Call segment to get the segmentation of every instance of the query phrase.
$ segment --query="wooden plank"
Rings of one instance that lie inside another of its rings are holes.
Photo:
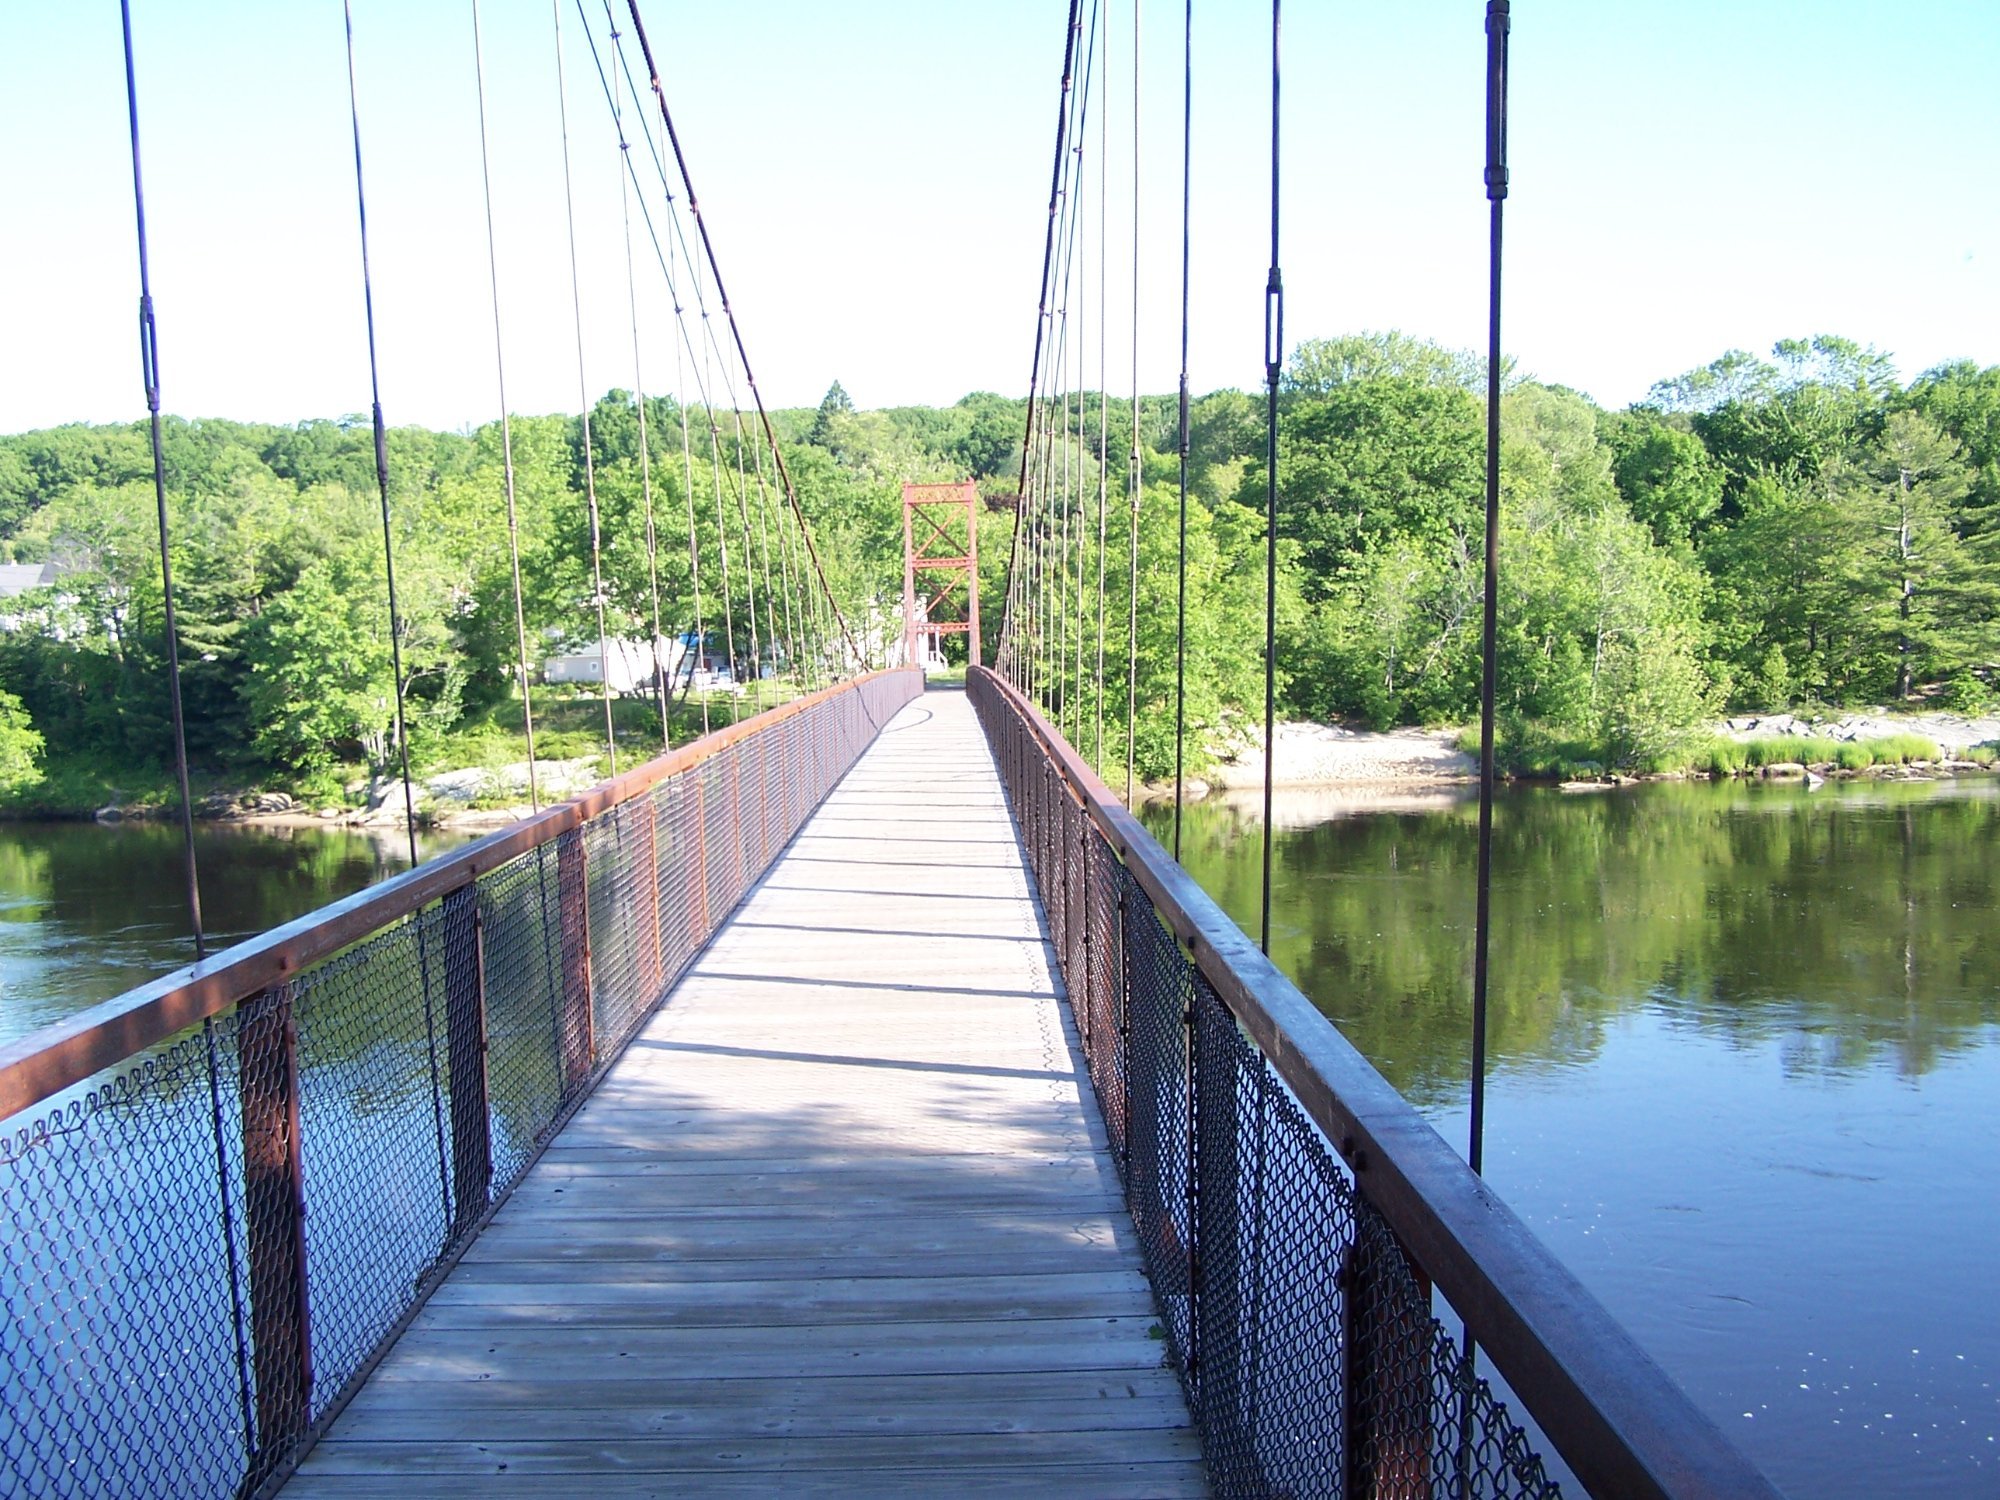
[[[863,1328],[841,1325],[675,1329],[528,1328],[502,1331],[429,1330],[401,1341],[372,1377],[378,1382],[480,1378],[600,1379],[613,1369],[622,1379],[647,1380],[666,1378],[699,1368],[718,1378],[812,1374],[971,1373],[1044,1369],[1158,1369],[1165,1345],[1147,1332],[1157,1326],[1151,1316],[960,1323],[944,1320],[876,1323]]]
[[[1207,1492],[1178,1379],[1164,1364],[1158,1316],[1027,874],[991,764],[963,698],[936,694],[875,745],[722,931],[430,1300],[289,1485],[294,1495],[475,1494],[882,1494],[1169,1495]]]
[[[867,1500],[879,1496],[933,1497],[961,1493],[1043,1500],[1058,1486],[1065,1500],[1172,1500],[1209,1495],[1204,1467],[1193,1461],[1172,1463],[1067,1465],[1059,1470],[956,1465],[931,1468],[836,1470],[784,1474],[781,1493],[804,1500]],[[499,1495],[527,1500],[576,1500],[579,1485],[572,1475],[512,1472],[469,1475],[426,1475],[422,1493],[433,1500]],[[311,1463],[286,1486],[285,1494],[302,1500],[408,1500],[411,1480],[405,1475],[324,1475]],[[680,1475],[641,1475],[591,1476],[587,1492],[594,1495],[616,1494],[623,1500],[684,1500],[690,1489]],[[699,1493],[709,1497],[769,1497],[779,1485],[769,1472],[703,1474]]]
[[[823,1279],[872,1280],[968,1275],[990,1271],[996,1262],[991,1250],[895,1252],[865,1254],[760,1256],[741,1253],[719,1258],[620,1256],[613,1245],[603,1257],[558,1259],[544,1254],[520,1260],[500,1255],[463,1260],[450,1278],[450,1286],[507,1285],[584,1285],[600,1281],[619,1282],[644,1281],[658,1294],[663,1288],[719,1282],[788,1281]],[[1086,1274],[1099,1265],[1113,1268],[1126,1275],[1134,1264],[1129,1244],[1104,1243],[1050,1251],[1015,1251],[1003,1261],[1010,1272],[1021,1276]]]
[[[431,1436],[414,1442],[325,1442],[315,1456],[320,1472],[423,1475],[513,1472],[608,1474],[661,1473],[695,1475],[748,1471],[782,1475],[821,1467],[878,1471],[907,1467],[932,1468],[961,1463],[1044,1469],[1092,1463],[1186,1462],[1199,1457],[1198,1439],[1187,1429],[1155,1429],[1140,1431],[1026,1431],[903,1435],[867,1433],[714,1441],[678,1438],[465,1440]]]
[[[830,1278],[791,1282],[710,1282],[688,1286],[639,1280],[598,1280],[569,1284],[474,1283],[442,1289],[416,1318],[418,1328],[495,1329],[514,1327],[760,1327],[949,1318],[957,1322],[1073,1318],[1108,1313],[1128,1317],[1152,1317],[1150,1288],[1138,1272],[1118,1271],[1007,1277]]]
[[[510,1425],[516,1413],[528,1409],[557,1411],[573,1423],[580,1411],[674,1410],[691,1414],[714,1413],[717,1419],[776,1412],[836,1421],[864,1418],[871,1423],[908,1413],[917,1418],[935,1408],[978,1407],[982,1420],[1045,1402],[1090,1413],[1112,1404],[1179,1398],[1178,1378],[1164,1368],[1154,1370],[993,1372],[969,1382],[961,1375],[900,1375],[829,1378],[780,1377],[715,1380],[702,1376],[653,1381],[609,1380],[548,1382],[540,1380],[416,1383],[364,1389],[347,1410],[356,1413],[445,1409],[466,1415],[504,1413]],[[1108,1420],[1084,1425],[1130,1425]]]
[[[801,1397],[788,1404],[770,1404],[741,1397],[735,1388],[748,1382],[712,1382],[709,1388],[729,1401],[681,1402],[628,1384],[633,1395],[652,1398],[631,1404],[591,1408],[590,1427],[596,1437],[617,1441],[669,1437],[707,1442],[838,1437],[862,1428],[882,1436],[900,1438],[976,1434],[1145,1431],[1186,1426],[1186,1406],[1177,1386],[1170,1380],[1148,1396],[1079,1402],[1018,1395],[1000,1404],[971,1394],[950,1401],[904,1404],[872,1394],[863,1400],[829,1403],[814,1383],[800,1383]],[[427,1441],[468,1414],[464,1404],[374,1404],[353,1408],[343,1419],[340,1442]],[[571,1435],[578,1425],[577,1411],[564,1406],[522,1403],[505,1411],[509,1441],[547,1441]],[[542,1397],[562,1394],[549,1388],[536,1388]]]

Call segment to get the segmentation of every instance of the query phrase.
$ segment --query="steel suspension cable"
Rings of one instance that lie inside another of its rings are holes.
[[[750,531],[744,451],[745,444],[741,409],[733,409],[735,460],[737,476],[736,495],[743,547],[741,555],[746,595],[746,608],[750,637],[753,708],[760,708],[762,704],[762,655],[757,613],[754,552]]]
[[[1267,955],[1270,950],[1274,836],[1272,816],[1275,780],[1275,697],[1279,427],[1279,390],[1284,352],[1282,279],[1280,269],[1280,0],[1272,0],[1271,39],[1270,210],[1270,260],[1265,299],[1266,432],[1266,549],[1264,651],[1264,728],[1265,750],[1260,917],[1260,946]]]
[[[370,376],[373,447],[381,515],[393,678],[394,726],[400,758],[409,853],[412,869],[419,863],[407,736],[401,643],[404,627],[396,589],[385,433],[379,387],[379,366],[373,309],[351,7],[343,0],[343,9],[355,169],[355,179]],[[441,1212],[448,1221],[452,1213],[452,1192],[447,1167],[449,1158],[443,1114],[443,1091],[438,1052],[435,1006],[427,946],[422,937],[426,914],[420,909],[413,918],[418,930],[417,955],[426,1038]]]
[[[129,0],[121,0],[121,9],[140,287],[140,349],[145,396],[147,402],[163,594],[163,615],[177,787],[181,804],[184,891],[197,961],[206,956],[207,948],[201,909],[184,720],[175,596],[170,555],[170,535],[163,448],[156,314],[150,288],[150,260],[142,171],[136,77]]]
[[[611,80],[611,104],[620,155],[621,217],[634,374],[634,392],[639,438],[651,625],[650,651],[663,750],[672,747],[669,675],[663,655],[663,632],[660,596],[655,498],[652,484],[649,423],[643,371],[631,223],[628,162],[630,147],[625,131],[623,101],[615,74]],[[582,0],[577,0],[578,13],[595,60],[598,51],[582,8]],[[618,35],[613,22],[610,35],[615,43]],[[606,11],[608,22],[611,14],[607,0]]]
[[[694,353],[694,341],[687,333],[683,307],[679,303],[678,280],[673,268],[674,250],[676,242],[692,266],[697,264],[696,258],[688,248],[677,216],[671,210],[677,199],[667,175],[665,164],[653,135],[651,127],[642,117],[642,134],[670,209],[668,243],[663,249],[660,236],[642,192],[640,196],[641,213],[664,276],[675,299],[677,327],[690,355]],[[717,402],[707,389],[707,382],[700,367],[707,364],[711,353],[720,359],[726,394],[732,410],[738,413],[738,424],[740,429],[740,403],[736,394],[728,357],[724,354],[707,318],[707,300],[698,274],[694,290],[697,305],[704,319],[703,334],[707,348],[700,358],[695,374],[705,416],[713,427]],[[591,36],[591,50],[607,100],[616,107],[612,78],[621,77],[637,96],[638,88],[623,46],[623,34],[616,26],[609,0],[604,0],[609,33],[614,46],[615,65],[607,71],[603,57]],[[817,567],[817,557],[805,527],[802,509],[798,507],[795,492],[788,491],[788,497],[801,531],[802,548],[809,553]],[[789,476],[777,447],[767,416],[764,421],[765,438],[773,443],[773,458],[782,479],[789,486]],[[636,189],[638,179],[627,152],[627,174]],[[816,598],[815,604],[823,603],[837,614],[838,610],[827,590],[823,601]],[[673,128],[661,94],[662,114],[669,132]],[[712,447],[720,448],[720,432],[711,432]],[[754,375],[745,364],[745,371],[755,395]],[[725,296],[724,310],[730,317],[733,332],[735,327]],[[643,27],[639,24],[639,38],[643,47],[645,43]],[[699,207],[691,202],[690,207],[699,220]],[[659,93],[659,82],[656,75],[653,80],[654,92]],[[740,356],[742,351],[741,338],[737,334],[737,349]],[[684,452],[690,448],[684,431]],[[761,471],[761,448],[756,453]],[[682,403],[683,423],[685,428],[685,403]],[[749,567],[747,543],[745,567]],[[683,182],[687,181],[683,162]],[[635,11],[634,22],[640,22]],[[758,402],[761,415],[761,397]],[[718,293],[722,290],[718,282]],[[710,252],[712,266],[712,246]]]
[[[1108,271],[1109,133],[1110,5],[1108,0],[1101,10],[1107,98],[1100,112],[1099,166],[1098,301],[1099,402],[1096,613],[1095,711],[1094,768],[1103,773],[1106,562],[1108,477]]]
[[[686,504],[691,589],[695,632],[692,648],[683,652],[688,664],[688,692],[692,695],[694,675],[706,653],[706,625],[701,585],[700,560],[690,431],[685,394],[680,344],[676,343],[676,399],[684,464],[684,496]],[[711,728],[707,695],[705,691],[700,700],[702,732],[705,736]],[[683,310],[676,298],[675,313],[678,319]]]
[[[404,631],[395,572],[385,425],[379,385],[379,365],[372,290],[351,2],[343,1],[363,293],[371,392],[371,415],[374,462],[381,516],[394,693],[394,732],[400,763],[409,858],[413,869],[419,862],[407,726],[401,644]]]
[[[1143,484],[1141,440],[1141,399],[1139,382],[1140,320],[1142,118],[1141,111],[1142,0],[1133,0],[1132,95],[1132,187],[1131,363],[1132,429],[1128,478],[1129,498],[1129,568],[1125,774],[1125,803],[1133,806],[1136,747],[1136,698],[1138,630],[1139,528]]]
[[[1073,442],[1076,452],[1073,487],[1067,501],[1075,522],[1075,604],[1076,620],[1070,677],[1076,701],[1071,733],[1073,746],[1082,743],[1086,706],[1083,687],[1086,629],[1085,622],[1088,536],[1085,518],[1087,427],[1085,383],[1088,375],[1088,269],[1077,275],[1078,315],[1076,321],[1076,418]],[[1089,21],[1090,33],[1083,83],[1078,95],[1073,196],[1080,198],[1085,186],[1087,153],[1086,130],[1100,38],[1101,0],[1093,0]],[[1076,261],[1085,233],[1081,201],[1073,215],[1072,266]],[[1097,191],[1101,207],[1104,192],[1100,182]]]
[[[799,518],[805,543],[820,583],[856,662],[861,663],[861,650],[835,600],[803,510],[747,356],[747,350],[724,285],[708,228],[700,208],[638,5],[638,0],[628,0],[628,6],[669,142],[679,170],[689,211],[695,222],[713,282],[788,501]]]
[[[1016,521],[1009,566],[1009,583],[1002,625],[1003,640],[1013,641],[1016,628],[1017,578],[1022,567],[1024,542],[1032,541],[1032,535],[1024,538],[1022,509],[1029,510],[1029,531],[1033,530],[1033,507],[1029,493],[1042,377],[1042,356],[1050,318],[1051,271],[1054,264],[1076,43],[1082,0],[1069,0],[1054,157],[1052,165],[1042,268],[1038,292],[1039,302],[1022,445]],[[1031,668],[1015,684],[1026,692],[1033,674]]]
[[[1473,1001],[1473,1027],[1468,1162],[1475,1174],[1483,1171],[1487,1015],[1488,1011],[1493,807],[1495,787],[1495,703],[1500,486],[1502,222],[1509,181],[1507,162],[1507,46],[1510,23],[1509,0],[1487,0],[1487,161],[1484,184],[1489,204],[1489,300],[1486,409],[1485,569],[1482,632],[1481,741]]]
[[[780,535],[780,572],[785,580],[782,600],[786,629],[782,637],[778,634],[771,570],[771,501],[762,460],[763,451],[760,446],[752,448],[758,496],[757,515],[759,550],[765,581],[767,636],[773,652],[772,671],[776,680],[781,642],[784,650],[784,658],[796,671],[789,570],[784,563],[782,531]]]
[[[1185,793],[1184,761],[1185,715],[1187,527],[1189,464],[1189,378],[1188,373],[1191,217],[1192,26],[1193,0],[1184,0],[1183,140],[1181,226],[1180,367],[1178,387],[1178,521],[1176,643],[1173,856],[1180,860]]]
[[[1057,432],[1049,434],[1050,461],[1045,482],[1054,482],[1053,444],[1061,442],[1061,468],[1049,533],[1054,551],[1048,601],[1049,636],[1054,649],[1051,665],[1052,713],[1066,738],[1073,736],[1079,711],[1082,620],[1082,557],[1076,556],[1076,602],[1078,613],[1074,638],[1071,629],[1072,530],[1079,550],[1082,536],[1078,486],[1081,480],[1082,358],[1079,333],[1075,416],[1072,420],[1070,369],[1072,334],[1070,306],[1083,220],[1080,203],[1085,121],[1095,55],[1096,7],[1093,3],[1090,36],[1079,86],[1069,95],[1071,147],[1064,163],[1062,254],[1057,313],[1056,358],[1051,370],[1052,393],[1060,400],[1061,422]]]
[[[722,613],[729,670],[729,693],[732,724],[739,721],[741,707],[737,693],[739,665],[736,652],[734,632],[734,603],[731,590],[730,558],[723,501],[722,468],[719,433],[712,406],[704,406],[710,444],[710,459],[719,565],[721,572]],[[704,345],[704,378],[709,372],[707,365],[708,345]]]
[[[612,668],[610,659],[601,555],[601,518],[596,489],[590,394],[586,372],[567,113],[567,96],[560,0],[550,0],[554,32],[566,222],[579,387],[581,434],[584,460],[593,599],[600,649],[600,680],[610,772],[617,775],[617,756],[611,682]]]
[[[511,438],[511,419],[506,396],[500,296],[497,265],[497,243],[495,235],[479,0],[471,0],[482,170],[496,360],[496,372],[501,416],[506,514],[517,634],[518,664],[527,757],[527,779],[532,808],[539,810],[539,802],[531,687],[526,639],[524,595],[521,576],[516,487]]]

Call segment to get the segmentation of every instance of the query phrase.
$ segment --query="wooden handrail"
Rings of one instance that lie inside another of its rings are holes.
[[[1775,1488],[1392,1085],[1358,1052],[1133,816],[1028,700],[990,669],[972,668],[968,686],[993,692],[1019,716],[1060,772],[1066,789],[1111,844],[1213,988],[1352,1172],[1355,1182],[1478,1341],[1583,1485],[1593,1494],[1622,1497],[1776,1497]]]
[[[522,855],[649,791],[661,782],[800,713],[897,672],[916,672],[907,666],[855,677],[727,726],[458,849],[0,1047],[0,1120],[8,1119],[274,985],[302,969],[471,883]]]

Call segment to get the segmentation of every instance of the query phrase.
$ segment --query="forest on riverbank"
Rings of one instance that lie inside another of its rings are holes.
[[[1611,411],[1562,386],[1512,377],[1504,399],[1500,689],[1506,736],[1519,755],[1553,744],[1618,765],[1667,759],[1724,709],[1928,702],[1977,712],[1994,701],[2000,650],[2000,366],[1949,363],[1902,383],[1887,356],[1843,338],[1781,342],[1768,359],[1737,352],[1655,386],[1646,403]],[[1390,333],[1304,342],[1289,361],[1281,403],[1279,672],[1286,715],[1369,727],[1462,723],[1476,711],[1485,375],[1476,357]],[[191,755],[210,783],[294,788],[322,800],[390,766],[393,696],[371,434],[363,417],[273,426],[208,419],[166,423],[166,456]],[[0,438],[0,550],[47,577],[0,603],[0,780],[17,806],[69,809],[159,783],[171,760],[151,464],[144,424],[62,427]],[[591,411],[589,464],[602,513],[604,598],[611,635],[648,640],[655,575],[668,638],[693,628],[689,498],[711,636],[722,632],[718,526],[739,551],[729,610],[739,677],[802,671],[808,627],[780,628],[776,612],[793,559],[771,537],[781,496],[731,413],[686,415],[667,397],[638,403],[614,389]],[[388,453],[413,750],[420,767],[515,756],[519,693],[499,422],[465,434],[393,429]],[[976,478],[984,496],[980,569],[989,652],[1006,590],[1025,401],[976,393],[947,408],[857,409],[836,383],[819,407],[772,414],[840,607],[870,651],[892,638],[901,591],[900,482]],[[1214,743],[1262,703],[1263,397],[1224,389],[1190,404],[1188,720],[1198,743]],[[1086,669],[1059,690],[1073,727],[1104,721],[1104,760],[1124,755],[1131,401],[1083,392],[1049,415],[1072,445],[1070,509]],[[595,639],[582,421],[561,414],[512,420],[525,622],[536,654]],[[1178,467],[1176,400],[1140,401],[1136,765],[1143,776],[1170,765]],[[636,697],[618,705],[620,743],[658,744],[657,708]],[[590,717],[549,706],[563,733],[542,754],[590,753]],[[1107,506],[1104,609],[1094,600],[1099,473]],[[753,606],[763,627],[762,663],[748,660]],[[1095,630],[1103,621],[1105,691],[1096,691]],[[657,525],[650,549],[641,499],[650,481]]]

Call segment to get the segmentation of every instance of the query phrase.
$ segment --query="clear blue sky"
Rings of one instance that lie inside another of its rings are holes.
[[[1516,0],[1507,344],[1528,370],[1618,405],[1733,346],[1765,351],[1776,338],[1836,331],[1891,352],[1907,376],[1948,357],[2000,363],[1999,2],[1850,3],[1767,0]],[[838,377],[861,405],[949,402],[975,388],[1020,394],[1027,380],[1065,5],[1062,0],[651,3],[643,6],[760,382],[775,405],[811,404]],[[364,410],[367,400],[339,0],[134,0],[165,404],[179,413],[288,421]],[[1288,332],[1294,337],[1393,327],[1469,347],[1484,337],[1480,0],[1337,6],[1293,3],[1286,22]],[[0,10],[0,431],[142,414],[133,332],[137,288],[116,3],[96,0]],[[495,414],[468,3],[355,0],[386,402],[391,420],[457,427]],[[1233,0],[1197,0],[1194,383],[1198,390],[1259,380],[1265,230],[1265,9]],[[496,117],[509,394],[517,411],[577,409],[548,4],[486,0],[489,89]],[[1145,0],[1142,385],[1170,390],[1175,370],[1180,6]],[[565,6],[586,287],[586,376],[593,393],[631,380],[614,143],[573,9]],[[1112,0],[1114,153],[1128,150],[1132,0]],[[643,266],[648,385],[672,383],[658,272]],[[1131,188],[1122,160],[1110,179],[1121,206]]]

